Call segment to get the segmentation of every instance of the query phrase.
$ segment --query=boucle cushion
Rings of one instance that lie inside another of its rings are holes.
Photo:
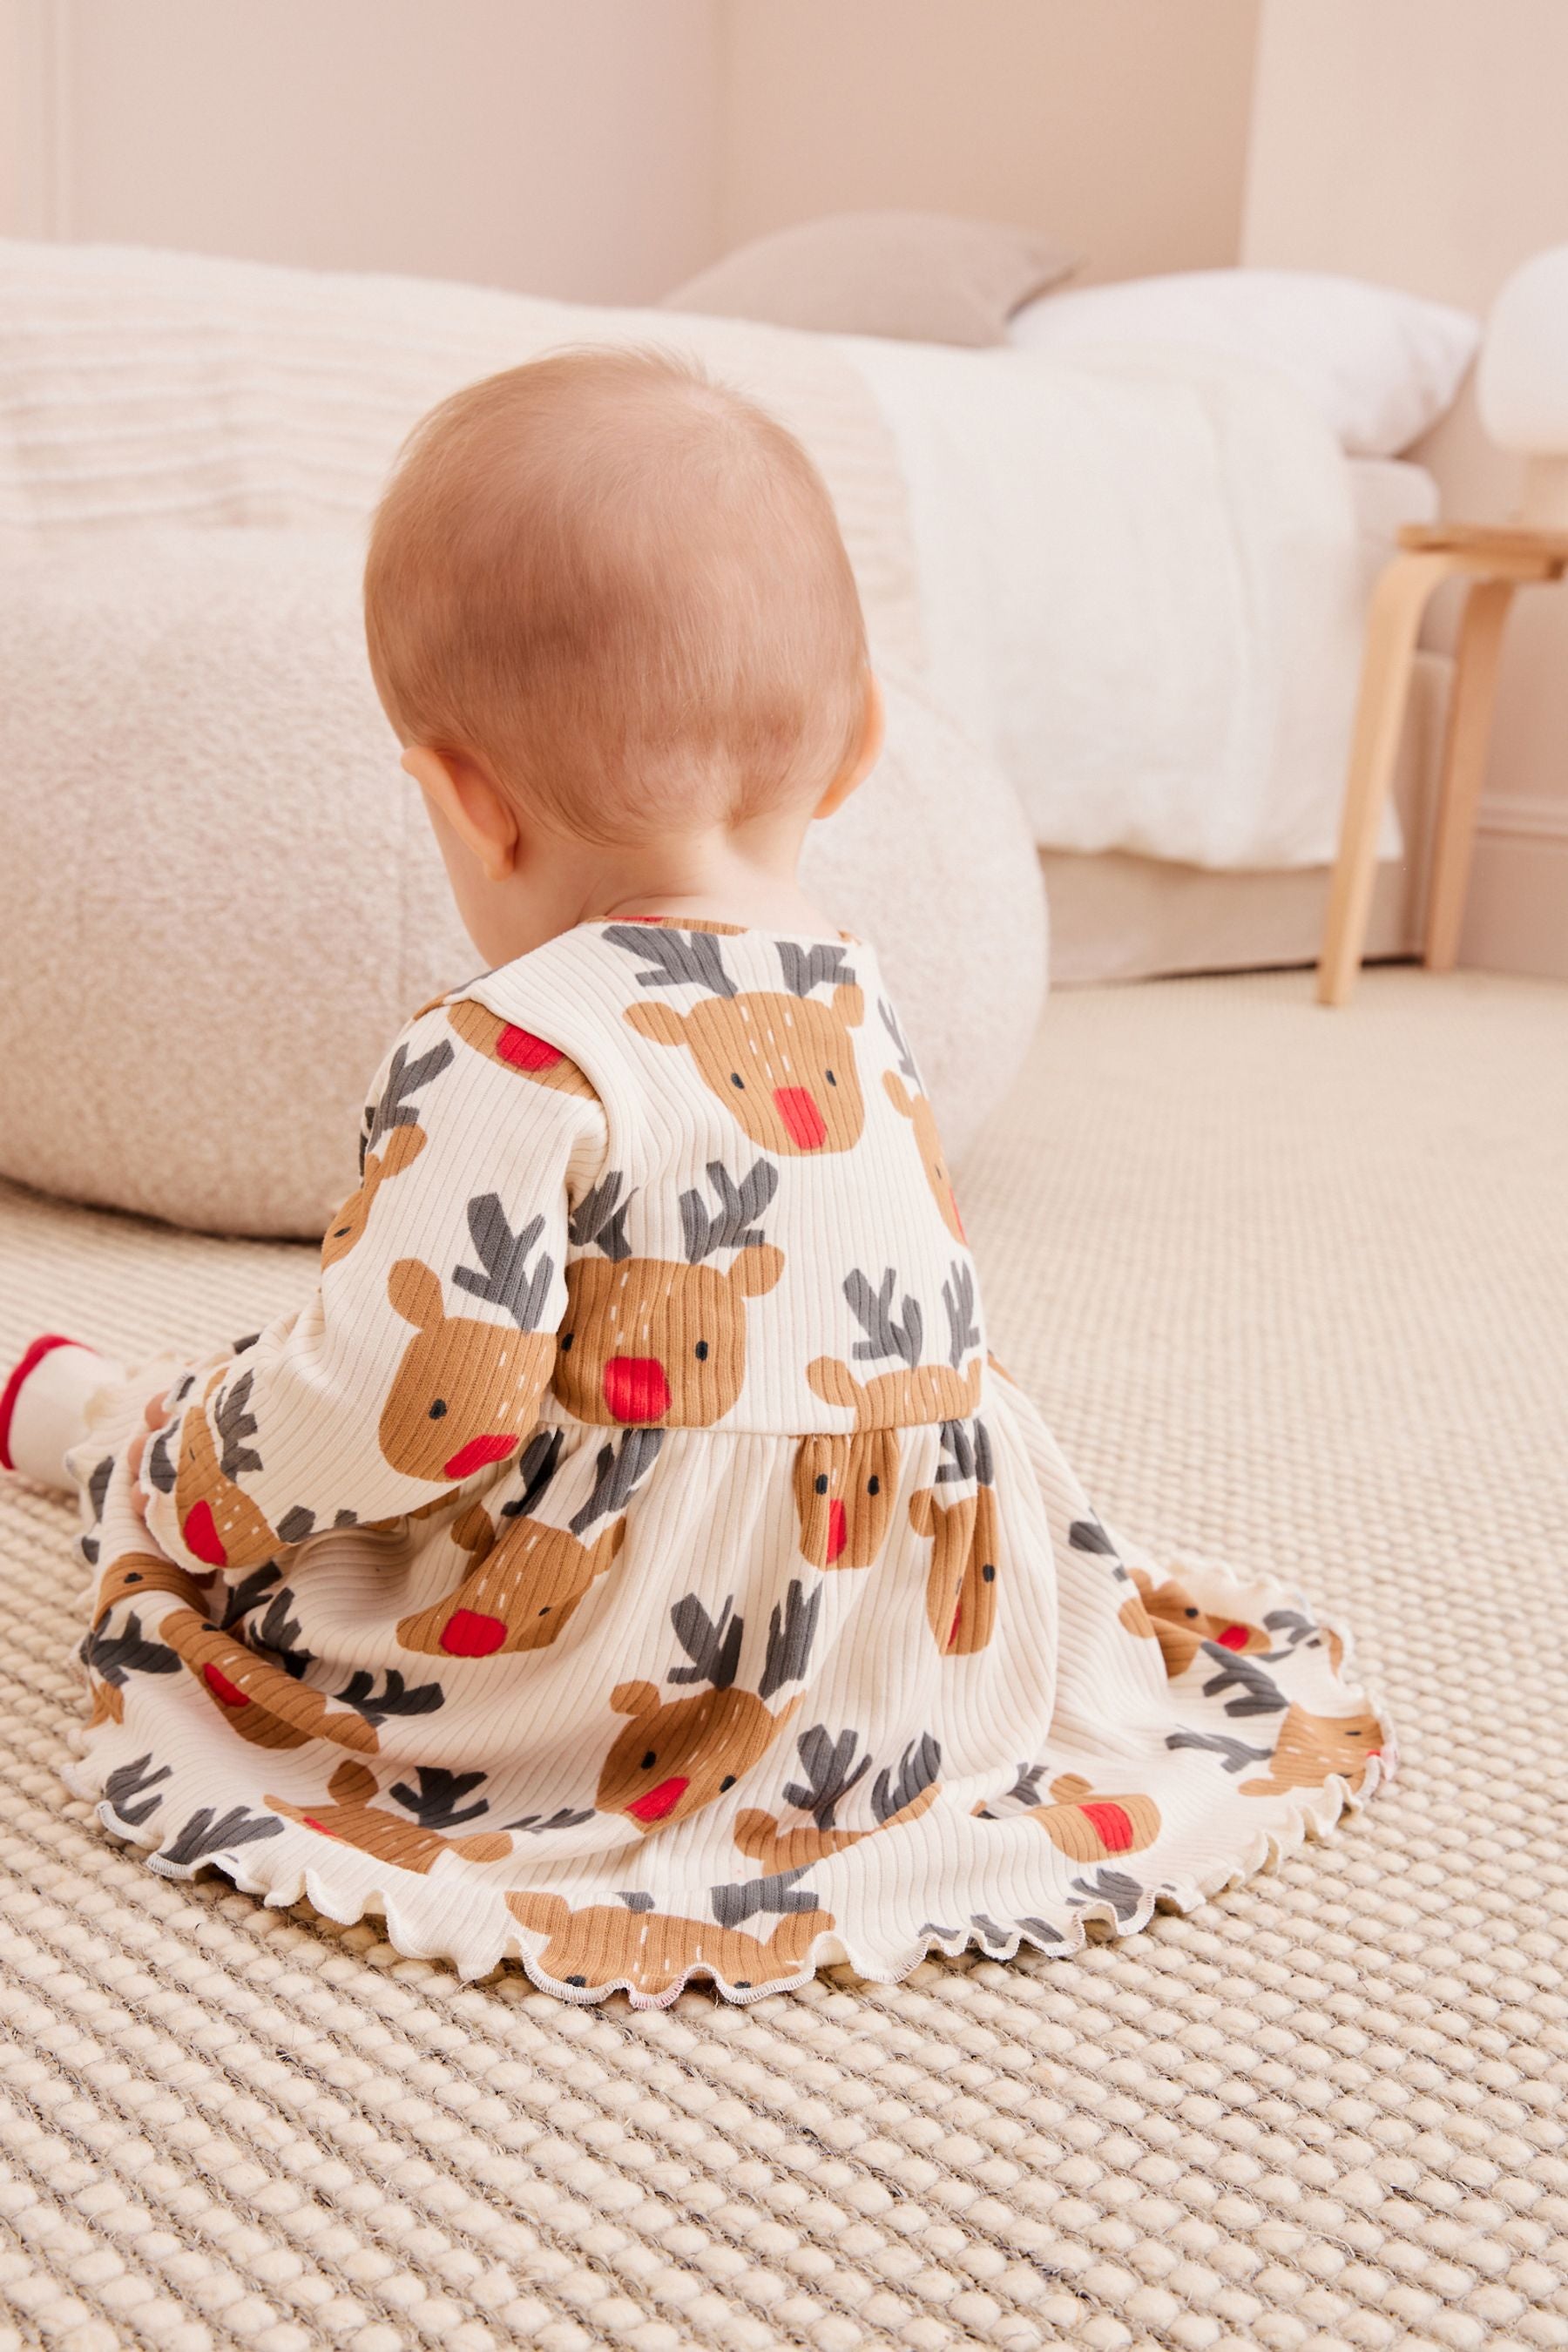
[[[663,298],[665,309],[746,319],[793,328],[973,346],[1000,344],[1012,312],[1071,273],[1075,260],[1045,236],[1022,227],[913,211],[889,210],[833,215],[790,226],[742,246]]]
[[[316,1235],[352,1181],[362,1093],[398,1027],[428,997],[470,975],[481,961],[460,928],[420,805],[369,683],[359,609],[360,542],[353,532],[219,528],[70,537],[0,566],[0,1173],[65,1195],[233,1234]],[[1044,990],[1044,906],[1027,830],[1009,784],[910,691],[891,686],[889,751],[872,780],[811,842],[808,883],[846,927],[876,939],[955,1152],[1005,1087],[1029,1039]]]

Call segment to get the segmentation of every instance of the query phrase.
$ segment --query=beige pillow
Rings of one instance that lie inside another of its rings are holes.
[[[971,346],[999,344],[1011,312],[1069,275],[1077,260],[1037,232],[1020,227],[912,211],[879,211],[826,216],[753,239],[662,298],[666,309],[749,319],[795,328]]]
[[[214,528],[77,534],[0,568],[0,1173],[41,1189],[218,1232],[317,1237],[352,1183],[362,1093],[404,1020],[430,996],[473,975],[483,961],[462,933],[429,831],[369,681],[359,600],[358,532]],[[889,683],[889,747],[874,777],[828,824],[812,828],[808,883],[845,927],[874,940],[954,1153],[1007,1088],[1034,1028],[1045,987],[1045,911],[1039,870],[1018,801],[1001,772],[912,693]]]

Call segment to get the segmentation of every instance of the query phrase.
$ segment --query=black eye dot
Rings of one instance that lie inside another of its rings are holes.
[[[995,1569],[994,1563],[987,1562],[983,1565],[982,1573],[983,1580],[989,1582],[994,1580],[995,1574]]]
[[[561,1335],[559,1340],[559,1347],[560,1352],[564,1353],[569,1351],[573,1343],[574,1334],[569,1331]]]
[[[438,1420],[446,1415],[448,1409],[446,1401],[437,1398],[430,1406],[428,1415],[433,1420]]]
[[[720,1785],[721,1793],[727,1790],[735,1784],[737,1775],[727,1775],[721,1781]]]
[[[649,1751],[642,1759],[641,1769],[646,1770],[653,1769],[657,1760],[656,1751]]]
[[[1196,1608],[1187,1608],[1184,1613],[1190,1619],[1195,1619],[1198,1614]]]
[[[830,1068],[826,1070],[825,1075],[826,1081],[830,1086],[837,1087],[837,1079],[835,1072]]]
[[[731,1084],[738,1090],[744,1090],[744,1081],[739,1073],[731,1072]]]
[[[735,1979],[735,1990],[746,1990],[751,1989],[751,1979]]]
[[[333,1237],[338,1238],[346,1235],[352,1228],[346,1224],[334,1230]]]
[[[867,1481],[867,1494],[875,1496],[880,1492],[880,1483],[879,1476],[873,1475]]]
[[[127,1583],[133,1583],[142,1580],[142,1571],[127,1571],[123,1580]]]
[[[701,1361],[707,1360],[710,1352],[709,1344],[706,1340],[700,1340],[696,1343],[694,1349],[694,1354],[697,1360]]]
[[[538,1615],[542,1617],[549,1613],[549,1604],[546,1604],[538,1611]]]
[[[825,1495],[828,1490],[829,1481],[826,1473],[817,1476],[815,1481],[815,1491],[819,1495]]]
[[[582,1974],[574,1974],[568,1977],[565,1980],[568,1984],[582,1987],[586,1985],[586,1977]]]

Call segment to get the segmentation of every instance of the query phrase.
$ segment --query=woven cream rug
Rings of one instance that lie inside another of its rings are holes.
[[[1268,2348],[1568,2347],[1568,2010],[1563,1969],[1568,1862],[1568,991],[1394,971],[1369,975],[1349,1013],[1319,1012],[1305,975],[1192,982],[1056,999],[1019,1096],[971,1162],[964,1196],[1000,1355],[1030,1381],[1104,1508],[1130,1532],[1278,1566],[1352,1622],[1401,1732],[1401,1779],[1364,1813],[1269,1877],[1076,1961],[928,1962],[900,1988],[865,1988],[842,1972],[744,2011],[692,1991],[668,2012],[560,2007],[512,1969],[467,1990],[436,1966],[395,1960],[369,1921],[349,1930],[262,1908],[219,1880],[163,1882],[101,1832],[56,1777],[77,1706],[66,1515],[27,1489],[0,1497],[4,1771],[0,1842],[0,2346],[145,2352],[457,2352],[991,2347]],[[220,1337],[290,1297],[309,1276],[299,1254],[184,1238],[5,1195],[0,1359],[46,1323],[126,1349]]]

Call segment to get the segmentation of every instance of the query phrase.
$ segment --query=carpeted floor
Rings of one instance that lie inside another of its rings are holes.
[[[0,2342],[76,2352],[268,2352],[731,2347],[1267,2347],[1568,2346],[1568,990],[1394,971],[1369,974],[1351,1012],[1319,1012],[1306,974],[1192,982],[1057,998],[1021,1091],[968,1168],[964,1209],[987,1276],[994,1344],[1035,1390],[1105,1509],[1133,1534],[1281,1568],[1351,1622],[1401,1734],[1401,1778],[1369,1811],[1271,1876],[1074,1961],[928,1962],[900,1988],[865,1988],[842,1972],[745,2011],[689,1992],[668,2012],[559,2007],[512,1969],[470,1988],[355,1929],[262,1909],[214,1876],[185,1885],[154,1877],[67,1797],[56,1775],[77,1705],[65,1515],[28,1489],[1,1498],[5,1783],[0,1814]],[[12,1195],[1,1200],[0,1361],[43,1323],[121,1347],[206,1340],[289,1298],[310,1277],[298,1253],[192,1241]]]

